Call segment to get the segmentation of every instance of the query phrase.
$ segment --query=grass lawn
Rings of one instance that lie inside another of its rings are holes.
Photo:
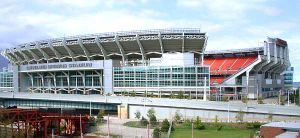
[[[222,129],[219,131],[218,131],[215,129],[211,129],[207,128],[209,129],[201,130],[194,129],[194,138],[249,138],[251,133],[253,133],[254,130],[248,129],[237,129],[231,128]],[[183,127],[177,126],[179,127],[175,127],[175,131],[171,134],[171,138],[191,138],[192,136],[192,132],[191,128]]]

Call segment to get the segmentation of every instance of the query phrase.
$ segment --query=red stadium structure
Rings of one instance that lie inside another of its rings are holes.
[[[257,56],[245,56],[241,57],[211,57],[205,58],[204,63],[205,65],[209,65],[210,67],[210,72],[211,76],[210,81],[211,85],[214,84],[221,84],[227,76],[237,73],[240,70],[248,66],[252,63],[257,59]]]
[[[264,46],[255,48],[237,49],[228,50],[210,51],[206,51],[205,54],[203,64],[210,66],[210,83],[211,89],[210,91],[212,95],[216,94],[216,98],[220,98],[223,96],[228,96],[233,97],[237,99],[244,95],[251,99],[259,97],[270,97],[278,95],[280,91],[284,91],[284,82],[282,74],[283,71],[290,66],[289,58],[288,53],[287,42],[278,38],[269,38],[264,42]]]
[[[88,119],[88,116],[82,116],[67,115],[63,114],[63,115],[51,113],[42,113],[35,109],[0,109],[0,123],[3,127],[4,126],[5,131],[1,130],[0,132],[7,133],[7,126],[10,126],[10,131],[11,129],[10,135],[12,136],[19,135],[28,136],[33,135],[37,137],[48,137],[50,132],[51,135],[51,131],[55,128],[55,132],[52,132],[54,134],[58,136],[61,136],[63,131],[63,135],[67,136],[69,135],[80,134],[80,132],[84,133],[85,133],[85,125]],[[80,123],[81,121],[82,130],[80,131]],[[64,130],[61,130],[61,126],[63,126]]]

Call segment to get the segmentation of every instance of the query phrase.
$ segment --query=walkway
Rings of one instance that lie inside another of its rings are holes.
[[[134,137],[141,138],[148,138],[148,136],[147,129],[143,128],[135,128],[124,126],[122,125],[125,123],[129,121],[138,121],[135,119],[120,119],[116,117],[110,117],[109,120],[110,120],[109,123],[110,134],[115,135],[124,136],[122,137],[131,138],[136,138]],[[106,124],[102,124],[104,125],[99,126],[98,131],[98,133],[105,134],[109,133],[108,132],[108,125]],[[152,138],[152,135],[153,129],[149,129],[149,138]],[[103,118],[106,120],[107,120],[107,117]]]

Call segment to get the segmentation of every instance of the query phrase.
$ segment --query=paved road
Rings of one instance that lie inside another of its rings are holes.
[[[147,129],[141,128],[135,128],[123,126],[124,123],[130,121],[138,121],[135,119],[121,119],[114,117],[110,117],[109,126],[110,134],[123,136],[123,138],[125,137],[128,138],[148,138],[148,136]],[[98,133],[107,134],[108,132],[108,128],[107,124],[104,124],[98,127]],[[149,129],[149,138],[152,138],[152,135],[153,129]],[[107,120],[107,117],[105,117],[105,120]]]

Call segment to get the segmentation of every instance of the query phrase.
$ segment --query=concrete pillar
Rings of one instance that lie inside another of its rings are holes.
[[[122,105],[118,105],[118,118],[123,119],[128,119],[129,115],[128,117],[128,105],[126,104],[120,104]]]

